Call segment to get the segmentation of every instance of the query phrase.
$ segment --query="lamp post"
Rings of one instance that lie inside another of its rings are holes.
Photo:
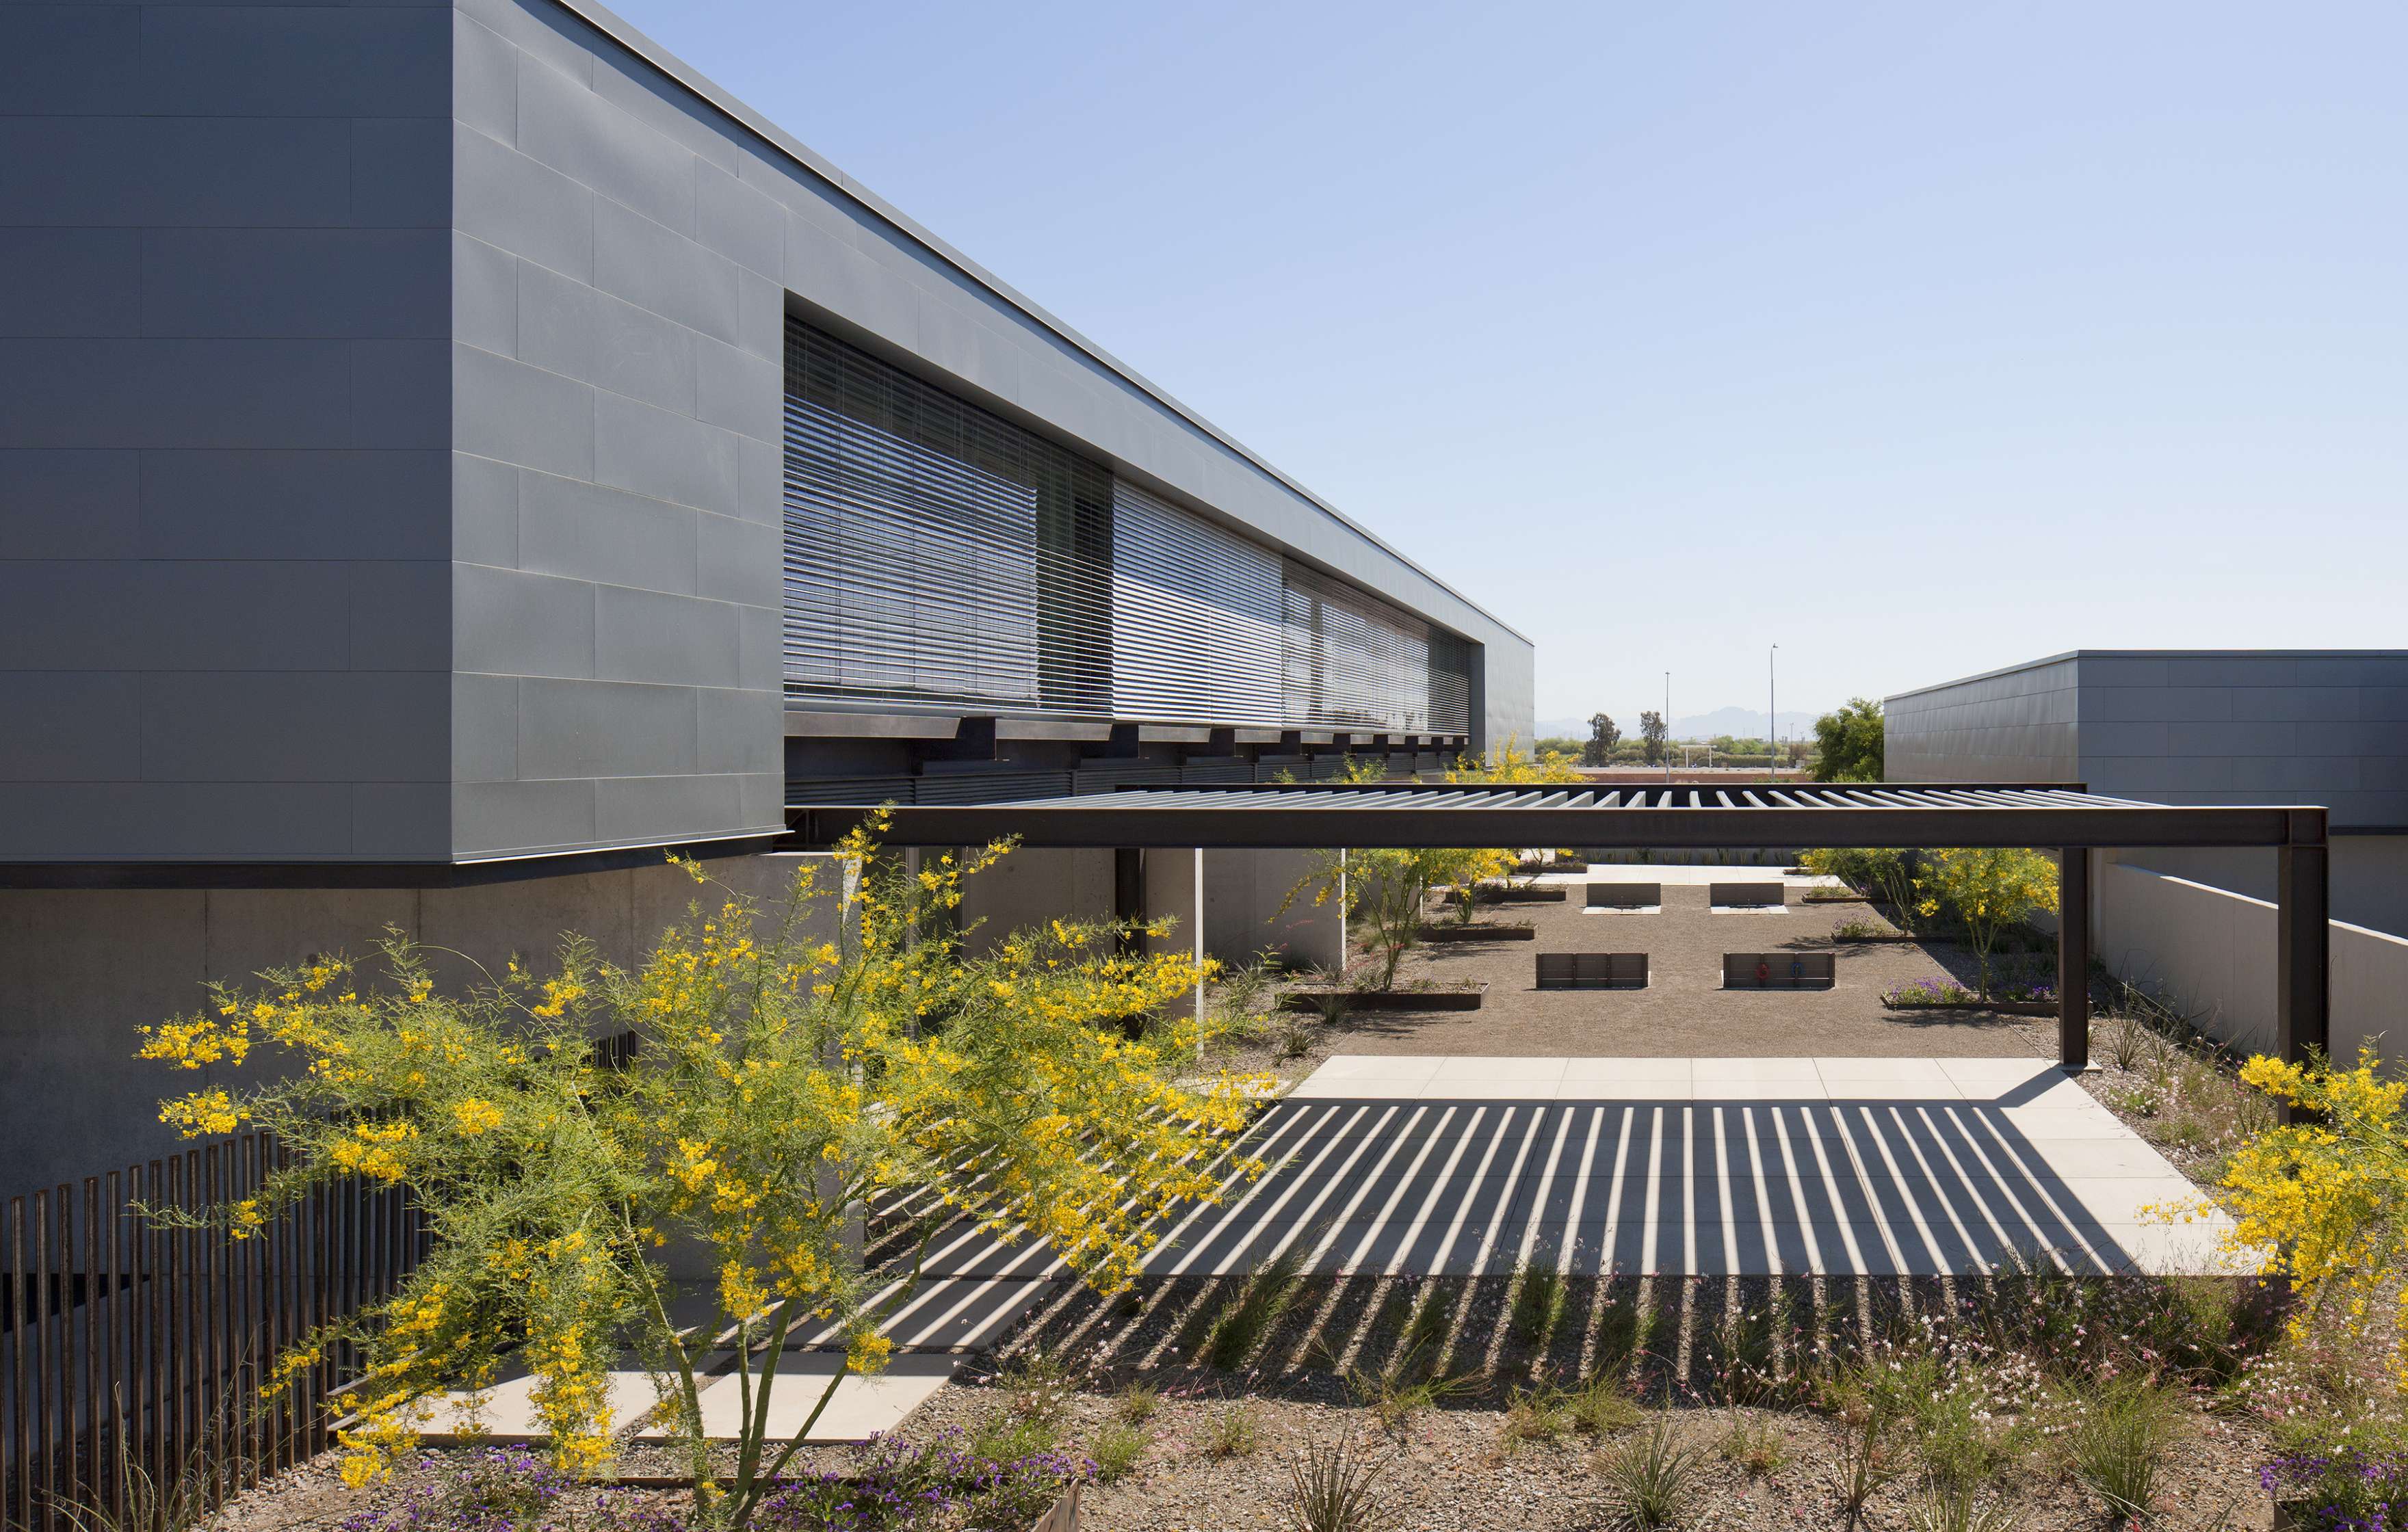
[[[1669,668],[1665,673],[1664,711],[1661,718],[1666,736],[1662,742],[1665,780],[1669,784],[1672,780],[1672,770],[1670,761],[1670,744],[1669,734],[1670,718],[1670,673]]]
[[[1769,780],[1778,781],[1778,766],[1777,681],[1775,672],[1775,659],[1779,646],[1776,642],[1771,645],[1768,656],[1768,715]]]

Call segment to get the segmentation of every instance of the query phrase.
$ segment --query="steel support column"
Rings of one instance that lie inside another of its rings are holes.
[[[1125,927],[1118,939],[1118,951],[1125,956],[1141,956],[1145,948],[1142,936],[1126,929],[1130,923],[1143,923],[1146,918],[1145,881],[1145,853],[1143,849],[1124,847],[1114,850],[1114,920]]]
[[[2059,889],[2058,973],[2057,978],[2060,1064],[2068,1073],[2080,1073],[2090,1067],[2089,1052],[2090,881],[2089,849],[2085,847],[2064,847],[2058,852]]]
[[[2283,1059],[2299,1064],[2329,1049],[2329,850],[2324,809],[2291,809],[2291,838],[2277,850],[2277,1047]]]

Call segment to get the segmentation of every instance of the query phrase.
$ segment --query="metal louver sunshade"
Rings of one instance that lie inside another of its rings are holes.
[[[1556,846],[1670,849],[1752,846],[2273,846],[2325,843],[2324,809],[2251,806],[2168,806],[2111,797],[2054,784],[1756,784],[1724,786],[1460,785],[1297,783],[1129,787],[1113,793],[959,806],[895,806],[883,840],[896,845],[961,845],[1014,836],[1030,846],[1268,848]],[[830,844],[878,807],[863,804],[789,807],[790,828],[806,844]]]

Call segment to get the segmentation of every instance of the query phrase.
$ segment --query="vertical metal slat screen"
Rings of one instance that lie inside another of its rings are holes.
[[[1172,722],[1272,725],[1282,724],[1282,563],[1277,554],[1123,481],[1114,482],[1112,586],[1113,656],[1112,711],[1118,717]]]

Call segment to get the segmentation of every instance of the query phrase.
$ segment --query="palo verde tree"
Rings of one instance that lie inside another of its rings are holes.
[[[167,1103],[162,1115],[194,1136],[271,1128],[292,1156],[255,1196],[211,1213],[241,1236],[332,1180],[351,1176],[406,1190],[428,1219],[433,1250],[393,1298],[303,1340],[277,1367],[287,1381],[342,1341],[360,1347],[366,1369],[347,1401],[345,1479],[366,1484],[410,1449],[430,1396],[488,1385],[513,1349],[538,1380],[532,1396],[559,1466],[590,1474],[612,1458],[607,1370],[624,1351],[648,1358],[664,1421],[692,1464],[698,1522],[743,1529],[844,1375],[879,1371],[889,1349],[880,1326],[917,1284],[918,1253],[938,1227],[965,1218],[1005,1238],[1039,1238],[1101,1291],[1135,1278],[1155,1218],[1184,1199],[1214,1196],[1213,1160],[1245,1119],[1248,1081],[1183,1089],[1165,1072],[1195,1044],[1178,997],[1208,976],[1188,957],[1122,955],[1113,927],[1051,923],[973,957],[933,914],[959,906],[962,881],[1007,852],[1004,844],[910,875],[863,830],[768,909],[722,889],[707,895],[638,967],[617,969],[575,939],[546,975],[512,966],[463,995],[437,994],[426,952],[394,935],[373,975],[339,959],[265,975],[264,989],[215,986],[207,1010],[149,1030],[143,1055],[191,1069],[277,1052],[294,1067],[255,1089],[202,1089]],[[839,1337],[848,1364],[819,1391],[801,1431],[769,1434],[781,1348],[806,1329]],[[703,1354],[733,1351],[739,1419],[727,1482],[702,1439]],[[681,1305],[664,1251],[702,1254],[719,1320],[696,1324]],[[876,1209],[881,1244],[913,1251],[897,1267],[866,1270],[853,1233],[863,1207]],[[1144,1041],[1126,1038],[1120,1019],[1152,1010],[1164,1019]]]
[[[1927,852],[1916,875],[1919,911],[1926,918],[1951,917],[1963,926],[1976,960],[1979,990],[1986,996],[1993,990],[1990,956],[2001,933],[2042,911],[2055,911],[2058,906],[2058,878],[2055,860],[2040,852],[2020,848],[1956,848]]]

